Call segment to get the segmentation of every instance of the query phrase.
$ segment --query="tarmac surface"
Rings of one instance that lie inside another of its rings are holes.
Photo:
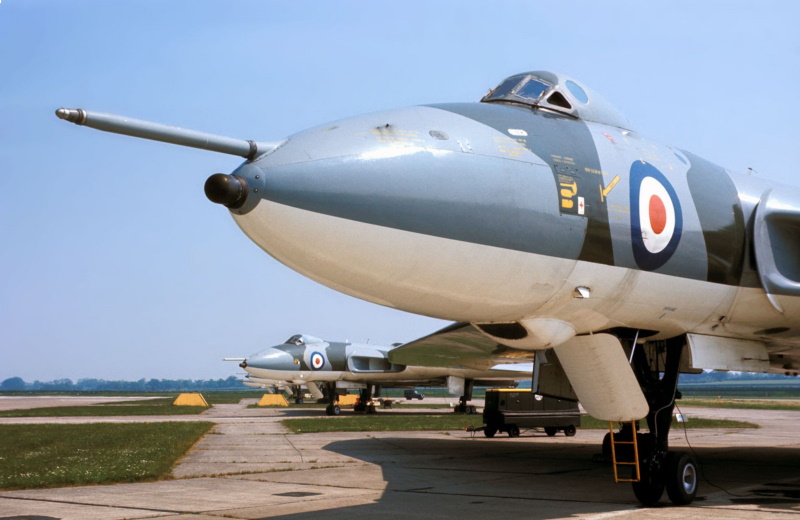
[[[690,517],[694,520],[800,518],[800,412],[789,411],[682,408],[683,413],[691,417],[727,418],[745,420],[763,425],[761,429],[673,429],[670,438],[671,448],[688,451],[687,439],[702,464],[703,478],[697,500],[689,507],[670,507],[664,495],[662,508],[640,508],[627,484],[614,484],[611,465],[597,456],[604,430],[579,430],[576,437],[550,436],[532,430],[512,439],[500,434],[492,440],[466,432],[387,432],[290,434],[279,421],[290,416],[317,416],[325,412],[311,409],[248,409],[245,402],[235,405],[217,405],[200,416],[69,418],[0,418],[0,423],[102,422],[156,420],[209,420],[218,424],[174,467],[172,481],[0,492],[0,519],[105,519],[144,518],[201,520],[278,518],[323,520],[328,519],[488,518],[509,516],[539,519],[582,518],[669,519]],[[378,413],[420,413],[420,409],[397,409]],[[450,413],[433,409],[430,413]]]

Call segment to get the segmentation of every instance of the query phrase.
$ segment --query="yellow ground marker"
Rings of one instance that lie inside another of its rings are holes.
[[[279,406],[288,407],[289,405],[284,395],[282,394],[264,394],[260,400],[257,404],[259,406]]]
[[[181,393],[176,399],[173,403],[173,405],[186,406],[200,406],[209,407],[209,405],[204,398],[201,393]]]
[[[339,396],[338,404],[341,406],[355,405],[359,397],[357,394],[345,394]]]

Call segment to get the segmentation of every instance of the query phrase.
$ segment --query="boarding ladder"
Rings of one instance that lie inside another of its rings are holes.
[[[632,436],[632,441],[616,440],[615,435],[613,422],[609,422],[609,426],[611,446],[612,462],[614,470],[614,478],[616,483],[623,482],[639,482],[641,478],[639,461],[637,440],[636,421],[630,421]],[[633,461],[619,461],[617,458],[617,452],[616,447],[619,445],[629,445],[633,447]],[[619,466],[635,466],[635,478],[619,478]]]

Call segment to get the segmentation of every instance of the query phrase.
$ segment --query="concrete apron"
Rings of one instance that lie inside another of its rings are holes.
[[[742,410],[682,409],[690,416],[739,418],[766,425],[760,430],[673,430],[670,443],[677,449],[687,449],[686,435],[699,458],[706,478],[725,492],[702,480],[698,500],[689,508],[668,507],[665,495],[663,508],[639,509],[628,484],[613,484],[611,465],[596,458],[604,431],[580,430],[575,438],[548,437],[542,432],[525,432],[515,440],[499,434],[494,440],[464,432],[412,432],[289,434],[279,421],[287,415],[321,415],[321,410],[246,409],[246,402],[238,405],[218,405],[198,418],[218,423],[173,470],[175,481],[0,492],[0,518],[33,516],[68,519],[179,518],[343,518],[484,518],[500,515],[523,515],[527,518],[686,518],[777,518],[781,514],[800,513],[800,434],[795,428],[800,412]]]

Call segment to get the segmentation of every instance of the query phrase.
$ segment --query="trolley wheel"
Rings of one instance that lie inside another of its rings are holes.
[[[497,428],[490,428],[488,427],[484,429],[484,433],[485,437],[489,438],[493,438],[497,432]]]
[[[565,435],[570,437],[576,435],[576,427],[573,425],[568,425],[568,426],[564,428],[564,431]]]
[[[665,473],[664,477],[667,493],[670,500],[674,505],[686,505],[691,503],[694,499],[697,493],[698,483],[698,476],[697,465],[693,457],[688,454],[683,453],[669,452],[665,463]]]
[[[520,435],[520,430],[518,426],[514,425],[509,425],[508,428],[508,433],[509,437],[519,437]]]
[[[556,427],[548,426],[549,427],[544,427],[544,430],[547,435],[551,437],[556,435],[556,434],[558,430]]]

